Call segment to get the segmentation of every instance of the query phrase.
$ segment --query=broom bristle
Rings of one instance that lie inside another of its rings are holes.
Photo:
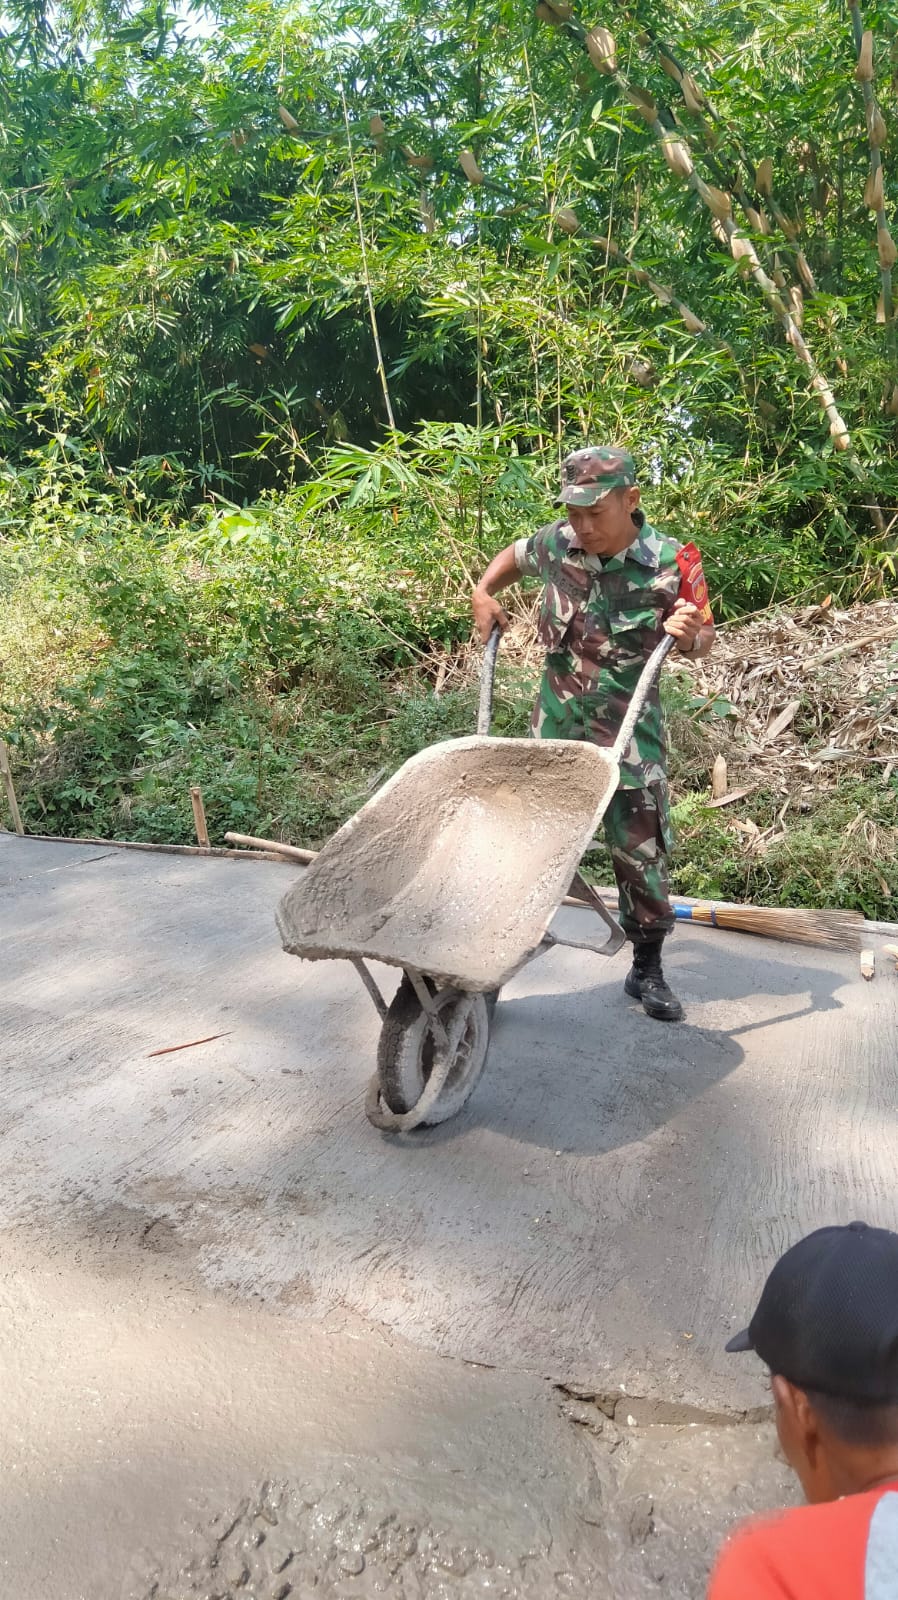
[[[766,908],[709,902],[691,907],[691,919],[697,922],[797,943],[859,951],[864,920],[860,913],[849,911],[802,910],[790,908]]]

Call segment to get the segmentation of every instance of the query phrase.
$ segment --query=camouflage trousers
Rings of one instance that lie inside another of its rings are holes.
[[[619,921],[630,940],[666,934],[676,922],[669,898],[668,857],[673,845],[667,784],[663,777],[661,748],[652,760],[643,760],[640,787],[618,787],[604,814],[603,823],[619,893]],[[534,737],[583,740],[610,747],[626,707],[626,698],[620,707],[609,707],[604,698],[553,694],[551,683],[545,677],[530,728]]]
[[[673,928],[675,919],[669,899],[668,855],[672,845],[667,786],[661,782],[644,788],[618,789],[612,797],[603,819],[606,842],[610,852],[619,893],[619,920],[628,938],[636,942],[649,936],[663,935]]]

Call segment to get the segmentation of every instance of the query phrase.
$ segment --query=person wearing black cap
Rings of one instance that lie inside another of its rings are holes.
[[[782,1450],[810,1504],[740,1530],[724,1549],[710,1584],[710,1600],[898,1600],[898,1233],[856,1222],[844,1227],[825,1227],[800,1240],[774,1265],[748,1328],[727,1343],[728,1352],[754,1351],[770,1370],[777,1433]]]

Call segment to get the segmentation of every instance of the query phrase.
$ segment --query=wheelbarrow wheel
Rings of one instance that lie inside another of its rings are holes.
[[[437,1064],[442,1047],[408,977],[404,976],[384,1020],[378,1046],[377,1063],[380,1092],[386,1106],[397,1116],[411,1112],[420,1099]],[[448,989],[433,992],[435,1003],[447,1032],[459,1040],[441,1092],[423,1120],[421,1125],[436,1125],[456,1115],[468,1100],[482,1072],[487,1055],[492,1007],[487,1004],[490,997]]]

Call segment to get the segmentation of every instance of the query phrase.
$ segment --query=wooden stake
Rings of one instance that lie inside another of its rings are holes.
[[[0,739],[0,771],[2,775],[8,803],[16,833],[20,836],[24,836],[25,831],[22,823],[15,792],[9,761],[6,743]]]
[[[209,848],[210,844],[201,789],[196,786],[190,788],[190,794],[193,812],[195,828],[198,844],[204,848]]]

